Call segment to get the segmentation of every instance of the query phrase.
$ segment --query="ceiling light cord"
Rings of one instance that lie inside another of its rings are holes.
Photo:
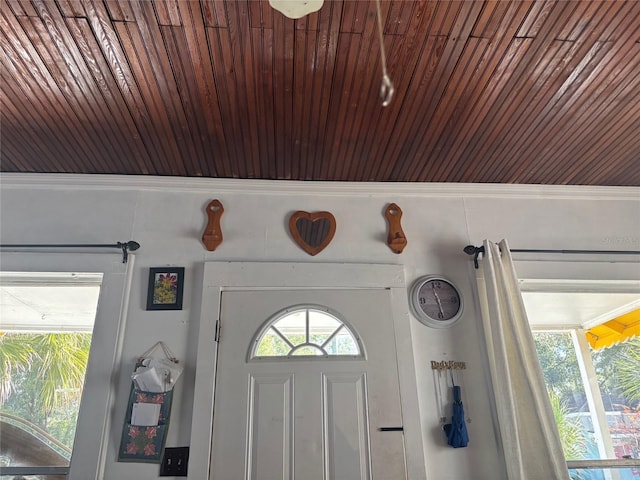
[[[381,17],[381,13],[380,0],[375,0],[377,11],[377,18],[379,37],[382,72],[382,82],[380,88],[380,96],[382,100],[382,106],[385,107],[389,105],[393,96],[395,90],[392,82],[387,72],[386,63],[386,57],[384,45],[383,32]]]

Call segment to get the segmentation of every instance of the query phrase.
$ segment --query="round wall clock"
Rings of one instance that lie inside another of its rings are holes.
[[[410,296],[410,305],[413,312],[419,321],[426,325],[437,328],[442,328],[449,327],[461,317],[463,309],[463,301],[462,296],[458,288],[449,280],[441,276],[435,275],[429,275],[418,278],[411,289]]]

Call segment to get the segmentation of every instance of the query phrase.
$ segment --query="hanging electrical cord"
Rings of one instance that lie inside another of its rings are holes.
[[[384,45],[383,32],[381,16],[380,0],[376,0],[377,18],[379,37],[382,72],[382,82],[380,88],[380,96],[382,100],[382,106],[385,107],[389,105],[393,96],[395,90],[392,82],[387,72],[386,63],[386,57]]]

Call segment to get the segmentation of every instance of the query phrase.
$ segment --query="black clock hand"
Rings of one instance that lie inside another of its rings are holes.
[[[442,305],[442,303],[436,290],[435,285],[432,284],[432,287],[434,295],[438,305],[440,314],[444,317],[444,313]]]

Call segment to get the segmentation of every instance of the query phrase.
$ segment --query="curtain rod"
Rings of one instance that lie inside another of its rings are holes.
[[[640,250],[586,250],[564,249],[556,250],[558,249],[510,249],[510,252],[515,253],[540,253],[573,254],[601,254],[612,255],[640,255]],[[485,251],[484,246],[477,247],[472,245],[469,245],[464,248],[464,252],[470,256],[473,256],[475,269],[479,269],[478,260],[479,254]]]
[[[130,251],[135,251],[140,248],[140,244],[134,241],[129,241],[125,242],[118,242],[114,244],[0,244],[0,249],[25,249],[34,248],[38,249],[59,248],[91,248],[95,249],[112,248],[116,248],[122,251],[123,259],[123,263],[127,263],[128,259],[128,255]]]

